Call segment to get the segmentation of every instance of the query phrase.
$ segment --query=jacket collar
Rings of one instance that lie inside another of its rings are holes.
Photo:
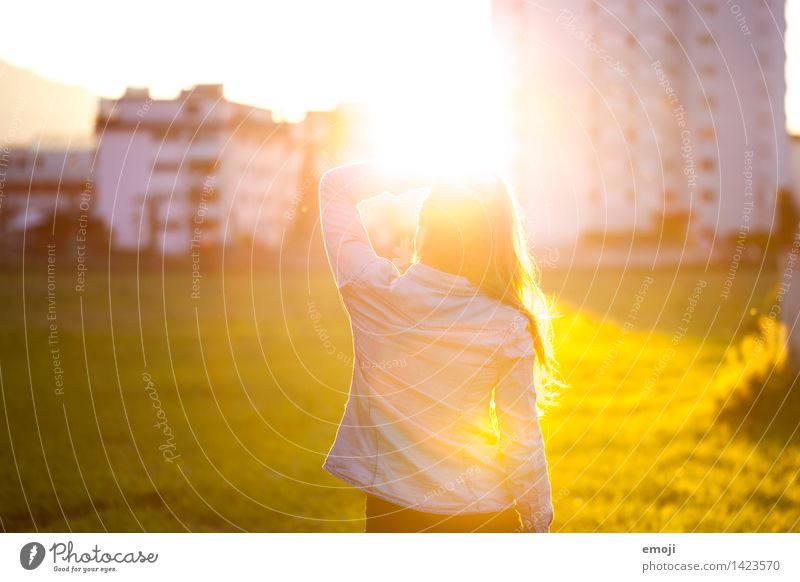
[[[475,287],[466,277],[442,271],[428,265],[421,263],[414,263],[407,269],[406,274],[416,281],[426,286],[444,290],[450,292],[457,290],[472,294],[476,291]]]

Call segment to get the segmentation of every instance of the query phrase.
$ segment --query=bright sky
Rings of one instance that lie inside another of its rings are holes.
[[[163,0],[136,0],[132,2],[110,2],[106,0],[60,1],[29,0],[6,3],[3,8],[4,33],[0,37],[0,58],[54,79],[81,85],[105,96],[118,96],[127,85],[149,85],[156,96],[167,97],[198,82],[224,82],[228,98],[264,104],[269,107],[322,108],[343,100],[362,100],[384,82],[401,81],[421,74],[422,81],[453,55],[465,58],[483,49],[489,38],[489,0],[301,0],[262,2],[235,0],[208,2],[171,2]]]
[[[104,96],[119,96],[127,85],[150,86],[155,97],[168,97],[198,82],[225,82],[227,97],[291,113],[310,108],[327,108],[340,101],[368,101],[388,109],[409,99],[435,99],[439,104],[458,94],[471,94],[486,84],[488,63],[485,57],[490,41],[490,0],[288,0],[268,2],[233,0],[210,2],[172,2],[164,0],[107,1],[20,0],[3,5],[3,29],[0,38],[0,58],[50,78],[82,86]],[[789,129],[800,134],[800,0],[787,0],[787,68]],[[485,93],[453,112],[453,116],[473,113],[474,103],[494,98]]]
[[[476,112],[498,109],[493,93],[499,85],[492,78],[490,0],[314,0],[194,2],[85,0],[76,2],[29,0],[6,3],[3,9],[3,30],[0,36],[0,58],[58,81],[80,85],[106,97],[118,97],[127,86],[150,86],[153,97],[170,97],[199,82],[224,82],[226,96],[233,100],[260,105],[294,118],[307,109],[327,109],[342,101],[369,102],[392,143],[418,143],[420,128],[426,128],[427,152],[419,151],[417,157],[450,149],[437,145],[430,128],[436,128],[443,142],[465,130],[464,119],[470,119],[474,141],[487,149],[500,138],[486,138],[496,123],[475,121]],[[469,155],[462,151],[452,151],[453,158]]]

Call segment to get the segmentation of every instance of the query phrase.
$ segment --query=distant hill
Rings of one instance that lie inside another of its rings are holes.
[[[28,144],[38,142],[41,136],[43,145],[65,144],[69,141],[84,143],[92,138],[94,131],[94,124],[99,98],[87,90],[46,79],[28,70],[0,61],[0,144]]]

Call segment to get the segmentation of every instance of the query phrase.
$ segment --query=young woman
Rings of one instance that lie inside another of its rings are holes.
[[[529,255],[512,195],[498,176],[489,173],[457,178],[414,178],[407,174],[397,178],[375,161],[340,166],[325,173],[319,185],[322,228],[328,258],[352,326],[355,359],[349,397],[336,438],[323,466],[329,473],[366,492],[366,531],[517,531],[548,532],[553,516],[548,470],[537,407],[550,397],[549,389],[559,383],[552,351],[547,301],[536,284],[534,265]],[[395,194],[430,185],[431,189],[420,212],[413,264],[402,275],[391,261],[375,255],[356,205],[361,200],[389,191]]]

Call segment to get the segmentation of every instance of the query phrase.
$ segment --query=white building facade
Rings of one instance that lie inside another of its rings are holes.
[[[146,90],[129,89],[119,100],[101,100],[96,128],[98,155],[96,174],[98,195],[96,212],[108,226],[112,245],[119,250],[151,249],[159,253],[176,254],[203,247],[240,242],[273,248],[279,247],[297,204],[306,139],[303,124],[276,123],[269,111],[225,100],[222,85],[200,85],[182,92],[176,99],[153,100]]]
[[[632,232],[647,233],[652,243],[718,253],[743,229],[750,233],[767,233],[773,225],[777,191],[790,183],[784,104],[784,6],[781,0],[708,0],[690,4],[676,0],[647,3],[630,0],[541,0],[493,0],[493,27],[509,68],[514,153],[510,174],[532,225],[535,239],[544,244],[572,246],[592,235],[595,242],[632,241]]]

